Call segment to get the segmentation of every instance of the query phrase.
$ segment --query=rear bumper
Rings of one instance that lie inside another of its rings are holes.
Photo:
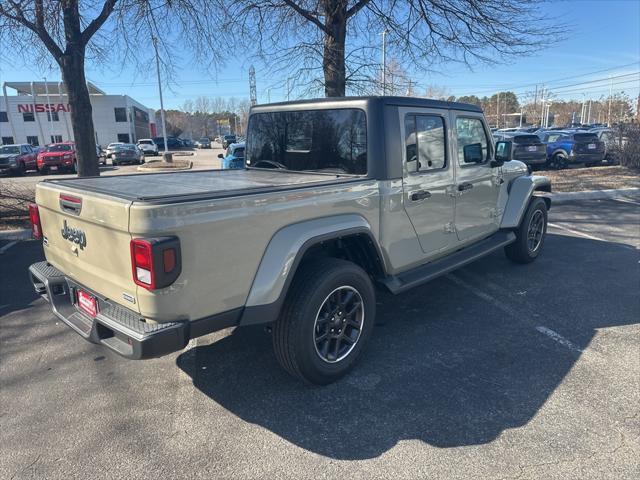
[[[599,152],[595,153],[575,153],[570,155],[568,159],[568,163],[590,163],[599,162],[603,161],[605,156],[604,152]]]
[[[101,344],[129,359],[142,359],[158,357],[184,348],[189,340],[189,322],[174,322],[158,324],[145,322],[137,313],[109,301],[73,281],[47,262],[39,262],[30,266],[29,271],[31,281],[37,293],[50,303],[54,314],[61,320],[84,338],[92,343]],[[98,302],[98,314],[94,319],[78,309],[75,305],[78,288],[95,296]]]

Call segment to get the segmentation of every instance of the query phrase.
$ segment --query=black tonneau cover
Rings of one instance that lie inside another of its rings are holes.
[[[311,185],[361,181],[364,177],[343,176],[276,170],[248,169],[246,170],[201,170],[197,171],[123,175],[62,179],[49,179],[44,182],[62,187],[103,194],[133,201],[142,201],[154,203],[167,203],[212,198],[217,198],[311,186]]]

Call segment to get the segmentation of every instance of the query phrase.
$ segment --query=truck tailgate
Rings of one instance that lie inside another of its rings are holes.
[[[101,295],[130,309],[138,311],[136,296],[137,288],[132,278],[130,257],[129,210],[131,202],[124,199],[93,193],[88,193],[47,182],[38,184],[36,190],[36,202],[39,207],[43,232],[45,239],[44,244],[47,260],[54,266],[79,283]]]

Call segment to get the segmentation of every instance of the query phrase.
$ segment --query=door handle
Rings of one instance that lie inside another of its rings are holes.
[[[429,191],[421,190],[417,190],[419,191],[412,192],[409,198],[413,201],[418,201],[426,199],[431,197],[431,193]]]
[[[458,185],[458,191],[462,192],[465,191],[469,190],[473,188],[473,184],[471,183],[463,183]]]

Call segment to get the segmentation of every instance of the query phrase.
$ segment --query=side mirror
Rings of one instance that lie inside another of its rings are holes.
[[[224,155],[222,154],[218,154],[217,157],[221,159],[225,158],[224,157]]]
[[[463,148],[464,163],[482,163],[484,159],[483,158],[482,143],[475,143],[473,144],[465,145]]]
[[[497,167],[501,166],[506,162],[512,160],[512,141],[500,141],[496,143],[495,148],[496,150],[494,159],[491,166]]]

